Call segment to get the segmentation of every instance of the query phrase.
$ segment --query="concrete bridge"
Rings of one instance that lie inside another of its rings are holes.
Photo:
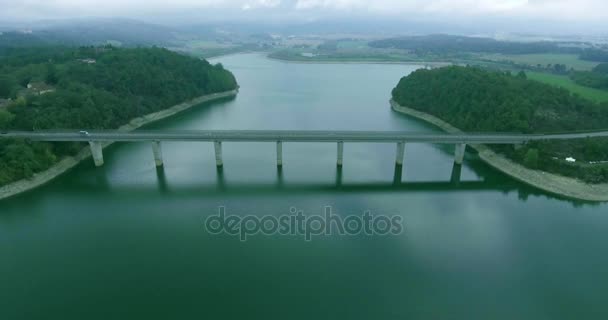
[[[157,167],[163,165],[161,142],[166,141],[188,141],[213,142],[217,167],[223,167],[222,152],[222,142],[271,142],[276,143],[277,166],[283,166],[282,147],[283,142],[306,142],[337,143],[337,166],[343,166],[343,156],[344,144],[352,142],[377,143],[396,143],[396,165],[400,166],[404,163],[405,143],[418,143],[451,144],[456,145],[455,152],[455,164],[462,164],[467,144],[523,144],[533,141],[562,140],[591,138],[598,137],[608,137],[608,131],[583,132],[552,134],[507,134],[485,133],[469,134],[423,133],[380,131],[324,131],[258,130],[220,130],[180,131],[142,131],[124,132],[115,130],[111,131],[12,131],[0,133],[0,137],[13,138],[23,138],[35,141],[68,142],[88,142],[96,167],[104,164],[102,148],[102,142],[151,142],[153,153]]]

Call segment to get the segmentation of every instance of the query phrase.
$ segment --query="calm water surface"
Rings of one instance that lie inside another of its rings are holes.
[[[407,144],[403,177],[395,181],[394,144],[346,144],[343,172],[335,169],[336,144],[284,144],[284,170],[277,172],[274,144],[224,143],[224,170],[215,169],[213,147],[211,143],[164,143],[165,170],[155,170],[150,144],[118,144],[105,152],[106,166],[96,169],[90,160],[47,186],[0,203],[0,319],[212,319],[233,318],[300,319],[595,319],[608,318],[608,206],[579,203],[556,198],[520,184],[490,169],[469,154],[458,181],[452,178],[453,147]],[[429,132],[437,130],[389,110],[390,92],[400,78],[416,69],[413,65],[295,64],[272,61],[253,53],[217,59],[236,74],[242,89],[238,98],[196,108],[150,128],[159,129],[281,129],[398,130]],[[324,206],[332,206],[338,215],[362,214],[367,209],[376,214],[402,215],[406,230],[401,236],[381,237],[355,236],[324,236],[307,243],[302,237],[253,235],[246,243],[229,236],[211,236],[204,231],[202,220],[216,212],[219,205],[232,214],[283,215],[293,206],[313,215],[322,214]]]

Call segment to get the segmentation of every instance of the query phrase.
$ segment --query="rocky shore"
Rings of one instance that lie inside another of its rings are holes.
[[[496,169],[520,181],[545,191],[551,193],[574,199],[587,201],[602,202],[608,201],[608,184],[589,184],[576,179],[562,176],[538,170],[532,170],[512,161],[501,155],[496,153],[483,145],[469,145],[473,148],[478,151],[479,158]],[[432,115],[410,108],[399,105],[396,101],[391,100],[391,106],[394,111],[414,117],[434,125],[449,133],[462,133],[462,131],[448,123]]]

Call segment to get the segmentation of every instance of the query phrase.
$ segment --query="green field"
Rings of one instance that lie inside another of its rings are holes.
[[[586,71],[592,69],[599,64],[596,62],[585,61],[579,59],[578,55],[574,54],[530,54],[514,55],[492,54],[486,54],[480,58],[496,61],[501,61],[508,60],[520,64],[526,64],[534,66],[539,65],[545,66],[548,64],[562,64],[566,65],[568,69],[573,68],[576,70]]]
[[[599,102],[608,101],[608,91],[601,90],[587,87],[579,85],[575,83],[567,76],[556,75],[547,73],[531,72],[526,72],[528,78],[534,80],[556,86],[561,87],[570,91],[578,94],[586,98]]]

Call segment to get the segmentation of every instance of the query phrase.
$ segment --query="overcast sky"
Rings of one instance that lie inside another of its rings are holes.
[[[405,19],[410,17],[436,19],[485,19],[492,18],[531,22],[537,20],[608,26],[608,0],[381,0],[0,0],[0,19],[7,21],[90,16],[105,17],[127,17],[138,18],[163,15],[177,16],[181,13],[196,14],[199,20],[204,21],[207,17],[216,20],[221,16],[212,13],[222,12],[231,19],[245,18],[272,19],[283,17],[297,17],[303,19],[312,19],[320,17],[386,17]]]

